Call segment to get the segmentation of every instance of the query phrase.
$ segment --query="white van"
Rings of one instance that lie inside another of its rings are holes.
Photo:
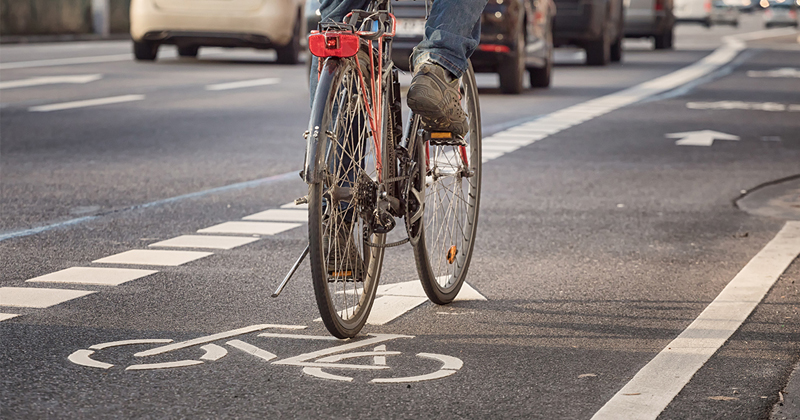
[[[279,63],[293,64],[298,62],[301,49],[301,41],[305,36],[303,12],[304,0],[132,0],[130,10],[131,32],[136,60],[155,60],[159,46],[163,44],[177,45],[180,56],[196,57],[201,46],[235,47],[246,47],[262,49],[276,49]]]
[[[689,22],[700,23],[710,28],[712,21],[712,0],[674,0],[674,8],[673,12],[676,20],[676,22]]]

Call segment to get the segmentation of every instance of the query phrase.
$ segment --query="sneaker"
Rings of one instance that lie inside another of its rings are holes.
[[[407,102],[410,109],[421,116],[427,130],[437,132],[451,132],[456,135],[463,137],[469,130],[466,113],[461,106],[460,102],[461,96],[459,92],[459,80],[452,77],[449,71],[434,63],[426,62],[415,65],[414,74],[407,96]]]
[[[327,271],[329,275],[329,281],[333,281],[345,279],[351,281],[360,281],[363,264],[361,257],[356,248],[350,226],[344,224],[340,224],[335,238],[333,244],[330,243],[331,239],[327,233],[323,236],[323,252],[327,254]]]

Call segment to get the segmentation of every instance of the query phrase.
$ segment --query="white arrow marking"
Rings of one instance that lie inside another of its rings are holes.
[[[84,84],[99,80],[104,76],[101,74],[91,74],[87,75],[62,76],[40,77],[12,81],[0,82],[0,89],[6,89],[56,84]]]
[[[666,138],[676,138],[680,139],[674,144],[681,146],[712,146],[714,140],[729,140],[736,141],[741,140],[739,136],[724,133],[711,130],[704,130],[700,131],[674,133],[666,134]]]

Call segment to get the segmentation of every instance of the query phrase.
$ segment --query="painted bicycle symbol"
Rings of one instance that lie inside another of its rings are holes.
[[[397,339],[414,338],[414,336],[393,334],[370,334],[367,338],[352,340],[345,340],[343,344],[282,359],[275,354],[247,342],[232,338],[251,333],[266,330],[304,330],[306,326],[269,324],[259,324],[175,343],[169,339],[135,339],[102,343],[73,352],[68,358],[72,363],[93,368],[109,369],[116,365],[98,360],[94,358],[96,352],[106,349],[133,345],[162,344],[158,347],[134,353],[133,357],[140,358],[160,355],[188,348],[197,347],[205,353],[197,359],[186,359],[155,363],[137,363],[126,366],[124,370],[131,371],[174,368],[191,366],[219,360],[228,354],[228,347],[238,350],[275,365],[293,366],[302,367],[303,373],[317,378],[351,382],[354,377],[335,374],[329,371],[380,371],[392,369],[387,363],[387,356],[399,356],[401,352],[387,350],[386,343]],[[441,367],[435,371],[419,375],[399,377],[380,377],[371,379],[370,383],[395,383],[416,382],[443,378],[454,374],[463,366],[463,362],[455,357],[441,354],[425,353],[417,353],[416,357],[441,362]],[[342,342],[329,336],[318,336],[289,333],[261,332],[258,337]],[[349,362],[364,358],[369,362],[360,364]],[[227,339],[223,345],[213,343]]]

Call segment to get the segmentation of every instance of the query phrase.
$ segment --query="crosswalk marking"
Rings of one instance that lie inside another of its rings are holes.
[[[124,264],[162,266],[178,266],[213,254],[209,252],[189,251],[155,250],[130,250],[93,261],[95,263]]]
[[[149,245],[149,247],[166,247],[189,248],[196,248],[219,249],[227,250],[254,242],[261,238],[251,237],[219,236],[205,235],[183,235],[174,238],[162,241]]]
[[[307,210],[274,209],[270,209],[243,218],[243,220],[272,221],[295,222],[306,222],[308,219],[308,214]]]
[[[51,273],[28,280],[25,282],[44,282],[78,284],[116,286],[123,283],[141,278],[159,272],[154,270],[111,268],[95,267],[72,267],[66,269]]]
[[[273,235],[301,226],[300,224],[294,223],[260,222],[226,222],[207,228],[198,230],[199,233],[219,233],[242,234],[267,235]]]
[[[10,287],[0,287],[0,306],[38,308],[45,308],[59,304],[67,301],[94,293],[94,291],[71,290],[63,289]]]

